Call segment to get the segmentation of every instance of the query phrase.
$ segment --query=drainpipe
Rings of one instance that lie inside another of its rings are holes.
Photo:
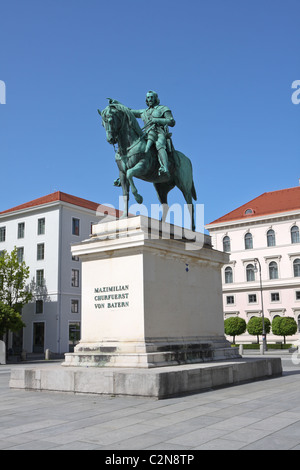
[[[57,330],[57,353],[60,354],[61,352],[61,313],[62,309],[61,302],[62,301],[61,297],[61,268],[62,264],[61,260],[62,254],[62,216],[63,206],[59,207],[59,223],[58,238],[59,236],[58,243],[58,290],[57,295],[58,303],[58,307]]]

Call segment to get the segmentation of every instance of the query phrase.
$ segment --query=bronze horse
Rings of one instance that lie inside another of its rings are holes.
[[[193,174],[192,165],[190,159],[181,152],[173,148],[169,157],[170,167],[170,176],[159,176],[159,163],[156,148],[151,147],[149,152],[145,153],[146,145],[146,137],[137,120],[129,108],[114,100],[110,100],[110,103],[102,112],[98,111],[102,118],[102,124],[106,131],[106,137],[108,142],[113,145],[118,144],[118,150],[115,157],[119,170],[119,182],[116,184],[122,187],[124,202],[124,210],[123,217],[128,217],[129,192],[129,188],[131,188],[132,193],[139,204],[143,203],[143,198],[138,192],[133,180],[134,177],[153,183],[159,200],[163,208],[163,214],[162,219],[165,220],[168,210],[167,196],[170,190],[177,186],[181,191],[188,206],[191,218],[191,227],[193,231],[195,230],[194,209],[193,200],[197,199],[196,193],[193,180]]]

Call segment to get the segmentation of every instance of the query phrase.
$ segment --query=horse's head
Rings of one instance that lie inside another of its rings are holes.
[[[140,127],[136,119],[130,109],[123,105],[119,102],[113,99],[109,99],[109,104],[102,112],[98,111],[102,118],[102,124],[106,131],[106,135],[107,141],[111,144],[116,144],[118,141],[118,137],[126,137],[130,140],[141,136],[142,132]],[[132,133],[132,137],[128,137],[131,135]]]
[[[102,124],[105,128],[107,141],[111,144],[116,144],[117,140],[118,134],[122,126],[122,121],[119,115],[120,114],[117,110],[115,106],[110,104],[102,112],[98,111],[102,118]]]

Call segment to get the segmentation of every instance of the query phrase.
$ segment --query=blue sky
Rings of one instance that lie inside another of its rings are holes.
[[[0,106],[1,195],[0,211],[58,190],[101,203],[109,203],[118,207],[121,190],[113,187],[113,180],[118,176],[113,147],[107,143],[97,110],[107,106],[106,97],[112,97],[133,108],[144,108],[145,95],[149,88],[158,92],[161,102],[171,108],[177,125],[172,129],[174,145],[192,160],[198,203],[204,204],[204,220],[206,224],[265,192],[297,186],[300,175],[299,161],[300,149],[300,106],[292,103],[292,81],[300,80],[299,29],[300,0],[150,0],[116,0],[112,2],[97,0],[0,0],[0,79],[6,83],[6,104]],[[136,180],[137,185],[147,207],[157,202],[153,185]],[[184,204],[184,199],[177,188],[170,193],[169,202]]]

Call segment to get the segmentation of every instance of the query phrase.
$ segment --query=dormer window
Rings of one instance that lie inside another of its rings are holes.
[[[244,215],[249,215],[254,214],[254,210],[250,208],[249,208],[245,210]]]

